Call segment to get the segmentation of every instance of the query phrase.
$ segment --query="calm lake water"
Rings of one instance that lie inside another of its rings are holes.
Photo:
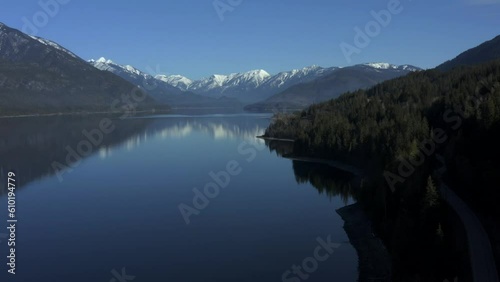
[[[269,123],[269,115],[243,115],[207,115],[197,116],[175,115],[111,120],[114,130],[101,138],[95,133],[90,155],[82,156],[77,151],[84,148],[82,140],[92,142],[82,131],[98,129],[103,117],[51,117],[4,119],[0,121],[1,194],[0,199],[0,281],[45,282],[174,281],[253,281],[357,281],[357,256],[342,227],[344,223],[335,210],[353,202],[345,191],[347,183],[343,176],[332,170],[329,177],[330,188],[318,184],[318,167],[291,161],[279,156],[255,136],[262,134]],[[7,274],[7,242],[5,237],[7,222],[6,174],[12,168],[17,174],[17,200],[16,275]],[[319,241],[330,241],[336,245],[329,254]],[[292,265],[307,267],[302,276],[293,273]],[[201,196],[194,189],[203,193],[208,184],[209,197]],[[69,156],[72,150],[78,153],[81,161]],[[53,168],[65,167],[63,172]],[[323,261],[315,259],[319,254]]]

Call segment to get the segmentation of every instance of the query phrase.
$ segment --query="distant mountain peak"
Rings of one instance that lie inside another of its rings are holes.
[[[268,76],[270,76],[270,74],[266,71],[262,69],[254,69],[256,70],[251,70],[246,72],[246,74],[257,74],[261,75],[260,74]]]
[[[321,66],[313,64],[313,65],[302,68],[302,70],[308,70],[319,69],[323,68]]]
[[[196,94],[215,98],[224,97],[236,97],[246,102],[253,102],[258,100],[262,100],[287,88],[300,83],[306,83],[327,75],[341,68],[337,67],[324,68],[317,65],[312,65],[301,68],[285,71],[273,75],[262,69],[255,69],[240,73],[220,74],[213,74],[204,78],[196,80],[192,80],[182,75],[156,75],[154,78],[180,91],[188,91]],[[111,71],[117,73],[126,73],[145,77],[146,74],[129,65],[118,65],[105,58],[101,58],[96,61],[92,60],[88,61],[99,69]],[[419,69],[408,65],[400,66],[387,63],[369,63],[359,66],[374,69],[379,73],[386,70],[395,71],[411,71]]]
[[[386,69],[397,68],[397,66],[388,63],[380,62],[374,62],[372,63],[367,63],[363,64],[374,68],[381,69]]]
[[[97,60],[94,60],[92,59],[88,61],[91,62],[102,63],[109,64],[116,64],[111,60],[104,58],[106,57],[101,57]]]
[[[176,87],[183,91],[186,91],[187,89],[193,82],[192,80],[188,78],[181,75],[156,75],[155,78],[168,84],[174,87]]]
[[[122,79],[111,73],[106,73],[99,71],[67,49],[50,40],[26,34],[16,29],[0,24],[0,59],[3,65],[0,82],[0,107],[2,115],[58,113],[73,113],[77,112],[110,111],[110,105],[122,97],[123,93],[130,92],[134,85]],[[151,109],[155,107],[164,107],[153,100],[150,96],[146,96],[140,107]]]
[[[404,65],[397,65],[388,63],[380,62],[372,62],[374,63],[370,63],[360,64],[363,66],[367,66],[380,70],[391,70],[389,69],[397,70],[414,71],[418,71],[422,69],[411,65],[406,64]]]
[[[153,78],[150,74],[143,72],[130,65],[120,65],[112,61],[112,60],[102,57],[97,60],[92,59],[87,62],[89,63],[100,70],[104,70],[114,72],[123,72],[145,78]]]

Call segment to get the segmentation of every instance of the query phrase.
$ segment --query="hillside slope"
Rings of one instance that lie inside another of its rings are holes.
[[[111,73],[97,70],[86,62],[64,48],[50,41],[28,35],[0,23],[0,115],[34,114],[53,113],[66,113],[84,111],[120,111],[128,107],[126,102],[122,101],[122,96],[130,95],[135,91],[137,97],[142,97],[136,104],[136,109],[166,109],[166,105],[158,103],[148,95],[141,95],[134,85]]]
[[[464,52],[460,54],[455,58],[444,63],[435,68],[439,70],[444,71],[450,70],[455,67],[476,65],[500,58],[500,35],[496,37],[479,45]]]
[[[280,93],[275,95],[264,101],[246,106],[245,109],[251,111],[268,111],[272,110],[301,109],[313,104],[335,98],[346,92],[361,89],[365,89],[383,81],[405,75],[414,70],[418,70],[418,68],[410,66],[397,66],[386,64],[368,64],[366,65],[358,65],[334,70],[331,74],[307,83],[299,84],[291,87]]]

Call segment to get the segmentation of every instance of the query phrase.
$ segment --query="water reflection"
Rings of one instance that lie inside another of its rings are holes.
[[[82,133],[84,129],[88,131],[99,128],[99,124],[104,117],[96,116],[58,116],[54,117],[45,117],[2,119],[0,123],[0,159],[2,163],[0,170],[0,178],[10,171],[17,171],[19,187],[23,187],[29,182],[53,175],[55,171],[51,165],[56,162],[67,165],[66,160],[68,154],[67,147],[76,148],[79,142],[89,139]],[[112,134],[103,134],[103,139],[92,151],[87,157],[97,154],[104,156],[111,154],[111,148],[144,130],[150,122],[149,120],[140,120],[126,121],[118,119],[111,119],[115,128]],[[5,186],[2,182],[0,192],[4,192]]]
[[[277,156],[285,157],[290,156],[293,152],[294,143],[293,142],[289,142],[276,140],[267,140],[266,138],[265,143],[268,148],[269,148],[270,152],[275,152]]]
[[[262,120],[256,122],[255,115],[236,115],[230,116],[226,115],[222,116],[218,115],[193,116],[177,115],[171,115],[169,116],[159,116],[138,118],[141,119],[150,120],[151,124],[145,130],[142,136],[135,136],[127,141],[127,148],[133,149],[134,147],[138,146],[149,138],[153,138],[160,137],[161,139],[176,138],[180,139],[189,137],[195,133],[201,133],[212,137],[213,141],[236,140],[243,140],[250,144],[260,144],[264,142],[254,137],[264,133],[268,123],[267,116],[262,116]]]
[[[20,179],[25,183],[44,177],[43,181],[35,181],[27,185],[21,185],[23,205],[20,209],[23,229],[19,234],[22,245],[17,256],[23,258],[22,271],[8,281],[109,281],[110,270],[126,267],[128,273],[143,281],[278,281],[286,270],[310,256],[316,245],[315,238],[329,236],[332,242],[346,242],[348,238],[342,228],[343,222],[333,209],[342,205],[341,200],[321,196],[309,185],[297,185],[298,180],[314,178],[318,170],[295,165],[297,178],[293,176],[291,162],[276,157],[265,150],[259,150],[252,161],[237,149],[241,143],[265,143],[254,137],[262,134],[269,122],[266,118],[253,115],[243,116],[214,116],[197,117],[170,117],[138,118],[114,122],[116,128],[79,166],[60,183],[49,165],[54,161],[65,162],[67,146],[75,148],[82,138],[82,130],[96,128],[100,119],[63,117],[1,120],[2,132],[0,155],[2,162],[16,168]],[[222,172],[232,160],[238,161],[244,171],[230,179],[230,183],[198,213],[190,225],[186,224],[178,208],[182,202],[194,208],[197,197],[194,188],[203,189],[206,184],[214,181],[209,172]],[[354,281],[357,276],[357,259],[355,250],[348,244],[343,244],[329,257],[307,281]],[[338,191],[348,191],[333,184]],[[17,126],[20,130],[9,130]]]
[[[327,165],[293,160],[293,169],[297,183],[309,183],[318,190],[320,194],[324,194],[331,199],[335,197],[340,197],[346,206],[354,197],[356,189],[353,189],[357,182],[353,176],[349,173],[333,168]]]
[[[356,197],[356,189],[359,185],[359,179],[355,178],[351,173],[340,170],[325,164],[306,161],[292,160],[293,164],[293,170],[297,183],[309,183],[318,190],[319,194],[324,194],[331,199],[335,197],[339,196],[345,204],[347,204]],[[265,140],[265,144],[269,148],[270,152],[275,152],[278,156],[286,158],[292,157],[294,143],[292,142],[275,140]]]
[[[53,117],[41,117],[6,119],[2,119],[0,123],[0,177],[3,178],[10,171],[16,171],[19,176],[19,186],[23,187],[30,182],[54,175],[56,171],[52,166],[55,161],[69,168],[72,163],[67,163],[68,147],[75,150],[80,142],[89,138],[81,132],[98,129],[101,121],[108,117],[98,116],[55,116]],[[103,134],[102,142],[92,147],[92,153],[85,156],[81,155],[82,161],[86,158],[96,155],[101,159],[105,159],[111,156],[118,147],[124,146],[130,152],[150,140],[159,137],[160,139],[175,138],[186,138],[196,132],[202,133],[212,137],[215,142],[230,139],[242,139],[251,144],[263,143],[254,136],[261,135],[264,131],[268,122],[264,116],[260,122],[255,123],[255,117],[236,115],[230,118],[216,115],[186,117],[182,116],[172,116],[148,118],[135,118],[123,120],[116,118],[110,118],[115,129],[109,134]],[[0,186],[0,195],[5,192],[5,185],[3,182]]]

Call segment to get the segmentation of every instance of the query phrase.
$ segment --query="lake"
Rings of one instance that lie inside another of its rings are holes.
[[[262,134],[270,121],[270,115],[256,114],[209,115],[186,115],[176,114],[123,119],[94,116],[71,116],[1,119],[0,124],[1,191],[0,198],[1,281],[43,282],[82,281],[122,282],[127,281],[253,281],[356,281],[358,274],[357,256],[343,228],[343,221],[335,210],[353,202],[346,191],[331,191],[337,189],[349,189],[349,180],[329,167],[320,167],[330,178],[318,186],[317,167],[284,158],[255,136]],[[16,173],[16,275],[7,274],[7,210],[6,175],[11,170]]]

